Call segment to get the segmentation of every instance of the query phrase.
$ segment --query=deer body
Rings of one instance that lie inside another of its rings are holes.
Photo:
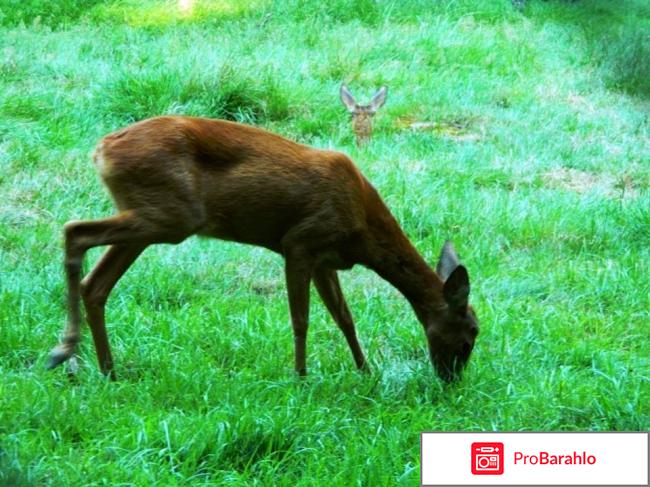
[[[95,157],[102,176],[121,211],[132,210],[139,214],[142,224],[152,224],[154,231],[169,230],[169,239],[182,238],[195,234],[263,246],[282,254],[284,237],[297,239],[301,229],[312,232],[305,236],[320,243],[327,237],[337,239],[356,226],[363,215],[353,213],[348,208],[361,208],[359,187],[364,183],[362,177],[347,158],[334,152],[318,151],[256,128],[229,122],[179,117],[161,117],[147,120],[106,137],[99,145]],[[319,235],[314,234],[314,222],[318,225]]]
[[[119,211],[116,216],[94,221],[75,221],[65,224],[65,261],[68,289],[68,324],[63,341],[50,355],[49,367],[56,366],[72,356],[80,337],[80,298],[83,300],[102,372],[112,375],[113,363],[105,327],[104,306],[115,283],[148,245],[159,243],[178,243],[194,234],[262,246],[281,254],[285,260],[285,271],[296,352],[296,371],[306,373],[305,355],[309,302],[309,287],[311,280],[347,340],[358,368],[366,368],[365,357],[358,342],[352,318],[339,285],[336,270],[362,264],[374,270],[398,288],[412,304],[427,333],[431,357],[443,377],[457,371],[450,362],[441,369],[437,362],[444,354],[435,350],[457,340],[449,350],[463,350],[462,368],[472,348],[477,331],[475,318],[466,301],[470,282],[465,283],[466,271],[457,262],[452,250],[447,253],[460,279],[442,278],[429,268],[408,240],[373,187],[346,156],[338,152],[318,150],[253,127],[226,121],[176,116],[147,119],[105,137],[97,147],[93,160]],[[81,281],[81,262],[87,249],[102,245],[110,246],[93,270]],[[456,293],[466,294],[459,305],[446,303],[448,282],[452,282]],[[449,331],[446,315],[453,307],[464,323]]]

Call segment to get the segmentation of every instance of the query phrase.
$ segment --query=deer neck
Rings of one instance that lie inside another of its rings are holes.
[[[368,260],[365,264],[401,292],[413,307],[420,321],[424,322],[427,315],[436,312],[442,305],[442,281],[426,262],[411,243],[385,205],[380,200],[382,211],[369,212],[368,227],[369,231],[368,252]]]

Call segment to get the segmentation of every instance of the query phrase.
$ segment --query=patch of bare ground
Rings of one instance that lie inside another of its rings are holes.
[[[572,191],[581,194],[593,192],[598,193],[609,198],[636,198],[639,193],[639,188],[630,175],[626,174],[619,176],[614,176],[610,174],[593,173],[571,168],[558,167],[560,168],[554,168],[542,174],[542,179],[547,187]]]
[[[418,132],[423,131],[428,131],[433,132],[444,138],[460,142],[475,142],[485,139],[485,132],[483,124],[472,118],[460,118],[448,120],[436,121],[415,121],[407,117],[398,120],[396,125],[400,128]]]

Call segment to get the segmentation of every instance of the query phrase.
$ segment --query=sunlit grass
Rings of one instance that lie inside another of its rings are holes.
[[[178,7],[180,12],[183,13],[190,13],[192,10],[194,6],[194,0],[178,0]]]
[[[234,18],[253,11],[265,5],[267,0],[146,0],[142,1],[128,0],[120,0],[103,4],[93,10],[92,14],[97,20],[124,23],[134,28],[143,27],[153,27],[160,28],[181,23],[194,23],[207,21],[218,22]]]

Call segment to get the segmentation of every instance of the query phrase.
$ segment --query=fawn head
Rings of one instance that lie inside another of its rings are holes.
[[[431,360],[438,374],[444,381],[449,382],[458,379],[469,358],[479,331],[477,317],[468,302],[470,288],[468,272],[464,266],[460,264],[457,256],[450,242],[445,242],[436,268],[436,272],[443,282],[443,294],[444,306],[425,321],[426,333]]]
[[[356,144],[359,146],[369,141],[372,133],[372,119],[378,109],[383,106],[386,100],[387,90],[386,86],[381,87],[373,96],[368,105],[361,105],[357,104],[353,96],[349,90],[345,85],[341,85],[340,92],[340,97],[342,102],[352,116],[352,122],[353,128],[356,138]]]

